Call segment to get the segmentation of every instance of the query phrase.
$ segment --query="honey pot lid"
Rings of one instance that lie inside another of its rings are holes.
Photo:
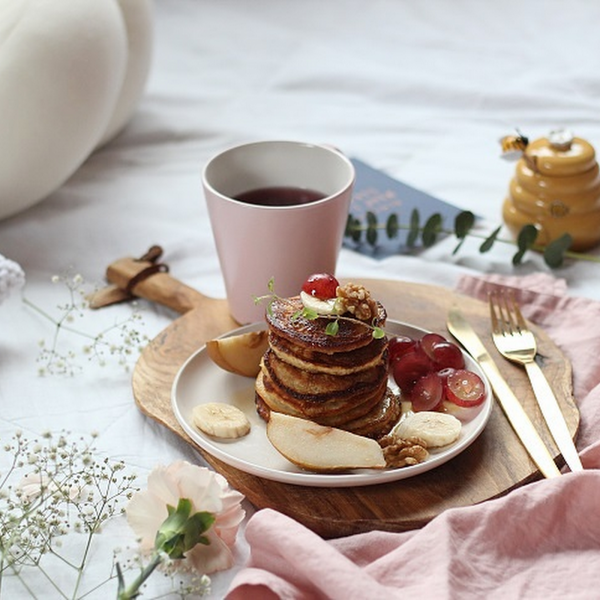
[[[579,174],[593,168],[596,164],[595,151],[592,145],[584,139],[575,136],[569,131],[565,129],[557,129],[550,132],[547,137],[541,138],[527,144],[523,154],[523,158],[531,169],[548,176],[566,176]]]

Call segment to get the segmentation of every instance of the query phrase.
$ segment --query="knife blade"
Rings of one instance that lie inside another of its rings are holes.
[[[495,396],[512,427],[541,473],[547,478],[557,477],[561,474],[546,446],[519,401],[514,394],[482,342],[478,335],[456,306],[454,306],[448,311],[447,327],[450,332],[464,347],[478,363],[490,382]]]

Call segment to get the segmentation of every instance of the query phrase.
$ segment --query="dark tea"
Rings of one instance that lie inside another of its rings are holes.
[[[311,203],[322,199],[326,197],[323,193],[309,189],[296,187],[274,186],[250,190],[242,193],[235,197],[236,200],[249,204],[265,206],[291,206]]]

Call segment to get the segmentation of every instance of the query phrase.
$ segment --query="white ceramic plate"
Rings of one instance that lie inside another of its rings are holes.
[[[458,441],[449,447],[430,453],[430,457],[423,463],[398,469],[380,470],[360,470],[337,474],[320,474],[303,471],[285,459],[271,444],[266,435],[266,424],[257,414],[254,405],[254,379],[231,374],[216,366],[207,355],[206,348],[202,347],[186,361],[177,374],[172,389],[172,406],[175,416],[186,433],[205,451],[229,465],[256,476],[291,484],[322,487],[346,487],[379,484],[411,477],[435,468],[463,452],[481,434],[489,419],[492,408],[492,395],[489,383],[478,365],[465,353],[466,367],[479,374],[486,386],[487,397],[480,412],[470,421],[464,424]],[[203,434],[193,425],[192,412],[195,405],[209,402],[223,402],[235,405],[245,413],[251,422],[251,431],[247,436],[233,441],[220,441]],[[386,324],[386,333],[394,335],[406,335],[420,339],[427,331],[408,324],[389,320]],[[266,328],[265,323],[256,323],[230,332],[223,337]]]

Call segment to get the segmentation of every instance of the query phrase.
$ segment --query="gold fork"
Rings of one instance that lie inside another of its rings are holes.
[[[491,292],[489,298],[493,340],[500,353],[507,359],[524,366],[541,410],[550,431],[566,463],[572,471],[582,471],[583,467],[557,400],[547,380],[535,359],[537,352],[537,346],[534,334],[528,327],[512,294],[509,295]]]

